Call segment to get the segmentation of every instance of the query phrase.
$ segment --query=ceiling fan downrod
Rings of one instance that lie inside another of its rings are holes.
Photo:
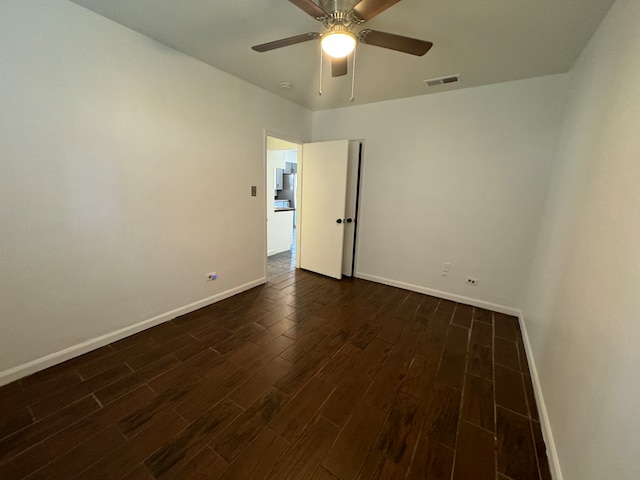
[[[320,0],[318,3],[327,14],[321,21],[328,28],[338,24],[346,26],[350,28],[364,22],[356,14],[353,8],[361,0]]]

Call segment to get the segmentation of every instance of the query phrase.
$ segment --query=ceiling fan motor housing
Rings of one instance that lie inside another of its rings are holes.
[[[344,11],[348,12],[352,10],[355,5],[359,3],[360,0],[321,0],[317,3],[327,12]]]
[[[327,29],[335,30],[339,30],[335,27],[345,27],[339,29],[348,31],[354,26],[362,23],[353,10],[353,6],[358,3],[356,0],[326,0],[320,2],[322,7],[329,14],[321,20]]]

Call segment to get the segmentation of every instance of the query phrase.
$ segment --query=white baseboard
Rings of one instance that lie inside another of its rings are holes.
[[[547,456],[549,461],[551,473],[554,480],[563,480],[563,476],[561,470],[556,448],[541,386],[532,350],[522,312],[519,312],[518,317],[526,354],[531,375],[543,435],[547,450]]]
[[[263,277],[220,293],[169,311],[151,318],[92,339],[51,354],[42,357],[10,369],[0,372],[0,386],[4,385],[50,367],[127,337],[147,329],[227,298],[265,283],[267,278]]]
[[[515,316],[520,315],[520,310],[514,308],[459,295],[433,289],[373,275],[360,272],[356,272],[354,277],[404,289],[437,297],[469,305]]]

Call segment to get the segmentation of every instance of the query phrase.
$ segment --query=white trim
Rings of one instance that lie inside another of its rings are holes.
[[[0,372],[0,386],[10,383],[14,381],[104,346],[175,318],[222,300],[265,283],[267,278],[263,277],[220,293],[169,311],[151,318],[92,339],[12,368]]]
[[[549,419],[535,362],[524,319],[522,312],[519,312],[518,317],[526,354],[531,374],[532,380],[543,436],[547,450],[547,456],[549,461],[551,473],[554,480],[563,480],[563,477]]]
[[[356,271],[355,277],[379,283],[433,296],[469,305],[511,315],[517,316],[520,314],[520,310],[510,307],[463,296],[403,282]]]

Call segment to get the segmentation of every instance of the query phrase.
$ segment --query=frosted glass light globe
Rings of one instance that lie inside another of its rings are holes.
[[[356,39],[354,35],[348,32],[333,32],[326,34],[322,37],[321,42],[322,48],[325,53],[334,58],[341,58],[346,56],[352,52],[356,45]]]

